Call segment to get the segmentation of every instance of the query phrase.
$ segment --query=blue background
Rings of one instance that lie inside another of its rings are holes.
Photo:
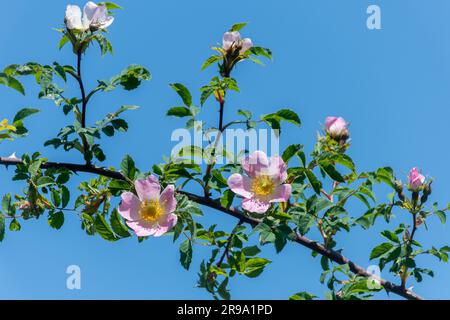
[[[255,114],[268,113],[289,106],[301,115],[303,127],[287,126],[281,144],[302,143],[311,151],[316,134],[327,115],[339,115],[351,122],[352,147],[349,152],[361,171],[391,165],[403,178],[412,166],[419,166],[427,176],[435,178],[431,201],[438,200],[442,207],[449,198],[448,141],[448,120],[450,113],[450,3],[444,0],[426,1],[341,0],[291,1],[231,0],[226,3],[203,0],[191,1],[121,1],[125,10],[116,12],[116,20],[109,30],[115,54],[100,59],[98,48],[90,48],[84,62],[84,76],[90,89],[96,84],[96,79],[107,79],[132,63],[142,64],[152,71],[153,79],[132,93],[117,90],[94,98],[89,109],[88,122],[96,121],[123,104],[138,104],[142,108],[124,115],[130,124],[130,132],[102,141],[108,157],[106,164],[117,166],[125,153],[132,154],[141,169],[147,170],[171,151],[170,136],[173,130],[182,126],[184,122],[164,117],[167,108],[179,104],[178,98],[167,84],[180,81],[195,92],[214,75],[215,67],[201,73],[200,64],[211,54],[210,47],[221,41],[222,33],[236,22],[249,21],[242,34],[252,37],[255,44],[271,48],[275,59],[264,68],[249,62],[240,64],[234,75],[239,82],[242,93],[230,95],[226,118],[230,121],[238,108],[252,109]],[[178,263],[178,249],[169,237],[138,243],[134,237],[111,244],[98,237],[89,237],[81,230],[76,215],[68,213],[62,231],[51,230],[44,218],[23,223],[21,233],[8,233],[0,248],[0,298],[136,298],[151,299],[176,298],[180,299],[211,298],[204,290],[195,288],[198,264],[209,253],[201,248],[196,250],[191,270],[187,273]],[[2,65],[28,62],[74,64],[75,58],[68,47],[58,52],[59,34],[51,28],[62,26],[66,2],[46,1],[8,1],[0,23],[1,52],[0,61]],[[326,288],[319,284],[320,264],[305,248],[291,244],[278,256],[272,248],[265,248],[264,255],[274,261],[257,280],[240,277],[231,281],[232,298],[253,298],[285,299],[297,291],[308,291],[323,297]],[[42,147],[43,142],[55,136],[60,128],[70,121],[51,101],[37,100],[37,90],[32,80],[27,79],[27,97],[0,86],[1,118],[11,118],[20,107],[37,107],[43,111],[27,121],[31,133],[27,138],[0,144],[0,154],[41,152],[52,161],[81,161],[78,155]],[[369,266],[369,250],[382,240],[378,232],[385,226],[381,223],[369,232],[358,229],[338,235],[338,242],[344,253],[363,266]],[[421,266],[432,266],[437,276],[415,286],[416,291],[428,298],[450,298],[450,267],[431,258],[418,258]],[[421,228],[416,238],[427,245],[441,246],[449,243],[448,227],[432,219],[429,232]],[[366,27],[366,10],[369,4],[380,5],[382,12],[382,30],[369,31]],[[66,267],[72,264],[80,265],[82,273],[82,290],[66,290]],[[19,192],[22,184],[10,182],[12,170],[1,169],[0,193]],[[218,223],[228,230],[234,225],[234,220],[208,209],[203,220],[206,224]],[[217,108],[212,99],[203,109],[205,121],[216,124]],[[353,203],[350,208],[355,217],[365,212],[359,203]],[[393,223],[408,222],[406,212],[396,212],[397,218]],[[380,188],[378,201],[386,201],[386,190]],[[75,95],[76,85],[72,83],[70,92]],[[386,293],[379,293],[377,298],[386,298]],[[392,279],[385,271],[382,276]],[[76,189],[76,178],[71,186]]]

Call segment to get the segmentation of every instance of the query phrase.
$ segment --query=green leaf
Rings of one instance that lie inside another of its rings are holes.
[[[395,233],[388,230],[384,230],[386,231],[382,231],[381,234],[383,237],[391,241],[396,243],[400,243],[400,241],[398,237]]]
[[[57,230],[61,228],[64,223],[64,215],[62,211],[57,211],[59,212],[51,213],[50,212],[48,219],[48,223],[52,228],[57,229]]]
[[[218,294],[225,300],[230,300],[231,296],[229,290],[227,290],[227,287],[229,279],[230,278],[226,277],[219,286],[217,290]]]
[[[21,226],[18,220],[14,218],[11,222],[9,228],[9,230],[13,232],[18,231],[22,230],[21,229]]]
[[[70,193],[69,189],[65,186],[62,186],[61,189],[61,202],[62,208],[66,208],[70,200]]]
[[[151,75],[150,71],[143,67],[139,65],[132,64],[125,69],[119,76],[112,79],[114,85],[118,83],[126,90],[129,91],[133,90],[137,88],[141,85],[142,81],[143,80],[147,81],[151,79]],[[109,86],[106,86],[104,91],[109,90]],[[114,90],[114,87],[110,88]]]
[[[315,221],[314,217],[312,214],[304,213],[299,215],[297,222],[298,231],[299,231],[301,235],[303,235],[307,234],[311,227],[314,225]]]
[[[122,222],[118,213],[117,209],[114,209],[111,214],[110,221],[111,226],[113,230],[119,237],[123,238],[130,237],[131,235],[127,228]]]
[[[207,68],[211,65],[217,62],[222,60],[223,58],[222,56],[214,55],[210,57],[202,64],[201,69],[202,70],[203,70]]]
[[[306,292],[300,292],[295,294],[290,297],[289,296],[289,300],[314,300],[312,299],[316,298],[318,297],[310,293]]]
[[[245,256],[249,257],[258,255],[261,251],[258,247],[259,246],[252,246],[244,248],[243,247],[242,251],[245,255]]]
[[[60,50],[71,40],[66,36],[68,35],[63,35],[63,36],[60,40],[58,46],[59,50]]]
[[[174,107],[168,110],[166,115],[169,116],[173,116],[182,118],[183,117],[192,116],[192,114],[190,109],[183,106],[178,106],[180,107]]]
[[[170,84],[170,85],[179,95],[182,99],[185,105],[189,107],[192,105],[192,98],[191,94],[187,88],[183,85],[180,83],[172,83],[174,84]]]
[[[326,172],[328,176],[334,180],[341,183],[345,183],[345,179],[343,177],[335,168],[333,164],[327,161],[321,161],[319,164],[322,169]]]
[[[55,184],[55,182],[51,177],[45,176],[41,176],[37,181],[36,186],[39,188],[45,187],[46,186]]]
[[[233,201],[235,197],[234,191],[233,193],[232,191],[228,189],[226,190],[225,190],[221,199],[220,200],[222,206],[226,208],[229,208],[232,204]]]
[[[281,119],[290,122],[299,126],[301,123],[301,121],[299,117],[294,111],[287,109],[283,109],[279,111],[275,114]]]
[[[302,145],[298,144],[295,144],[288,146],[285,150],[282,155],[282,158],[285,163],[288,163],[290,159],[296,155],[303,147]]]
[[[249,49],[250,53],[257,56],[263,56],[269,59],[270,60],[272,60],[272,53],[270,49],[256,46],[253,47]]]
[[[5,234],[5,219],[4,215],[0,213],[0,242],[3,241]]]
[[[181,243],[180,246],[179,251],[180,249],[180,261],[183,267],[188,271],[192,260],[192,244],[190,240],[188,239],[187,239]]]
[[[322,188],[322,184],[321,183],[316,177],[313,172],[309,169],[305,169],[305,173],[314,190],[317,194],[320,194]]]
[[[23,108],[16,114],[14,118],[13,123],[16,123],[24,119],[29,116],[39,112],[41,110],[29,108]]]
[[[11,88],[17,91],[23,95],[25,95],[25,90],[22,84],[18,80],[13,77],[9,76],[7,76],[4,74],[0,74],[0,84],[2,84],[2,83]]]
[[[301,125],[301,121],[298,115],[293,111],[289,109],[282,109],[277,112],[272,114],[271,114],[263,116],[262,120],[263,120],[268,123],[271,122],[276,123],[281,121],[281,120],[289,122],[299,126]],[[277,128],[271,127],[275,129]]]
[[[390,243],[382,243],[374,248],[371,253],[370,256],[370,260],[378,258],[387,253],[394,247],[394,245]]]
[[[240,109],[239,109],[237,113],[240,115],[244,116],[247,119],[251,119],[252,117],[252,112],[248,110]]]
[[[105,240],[113,242],[113,241],[117,241],[118,239],[111,229],[110,227],[107,223],[103,215],[99,214],[98,214],[95,219],[94,224],[96,230],[99,235]]]
[[[123,9],[122,7],[117,4],[116,3],[107,1],[108,2],[102,2],[98,3],[99,6],[104,5],[106,6],[107,10],[122,9]]]
[[[55,207],[59,207],[61,203],[60,195],[58,191],[59,190],[53,189],[51,191],[51,195],[52,203],[53,203]]]
[[[244,28],[247,24],[246,22],[241,22],[243,23],[237,23],[232,26],[229,31],[231,32],[238,31],[239,31]]]
[[[244,274],[248,277],[250,278],[254,278],[258,276],[262,273],[264,269],[267,264],[271,263],[271,261],[263,258],[249,258],[245,263],[245,270]]]
[[[5,194],[2,199],[2,209],[4,213],[11,213],[11,194]]]
[[[435,212],[435,213],[438,217],[443,225],[444,224],[446,223],[446,213],[444,211],[440,210],[438,211]]]
[[[121,167],[121,171],[123,175],[133,181],[136,175],[136,169],[134,160],[128,155],[126,155],[122,161],[120,167]]]

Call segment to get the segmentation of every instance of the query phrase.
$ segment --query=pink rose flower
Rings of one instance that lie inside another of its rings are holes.
[[[134,230],[137,236],[153,236],[158,237],[171,230],[177,224],[177,216],[173,213],[176,208],[177,202],[174,195],[174,186],[170,185],[165,188],[164,191],[160,192],[161,188],[158,179],[152,175],[145,179],[139,179],[135,181],[135,188],[138,196],[131,192],[124,192],[121,196],[122,200],[118,210],[121,216],[125,218],[128,226]]]
[[[414,167],[410,172],[408,176],[409,186],[412,191],[418,191],[424,184],[426,178],[418,171],[418,168]]]
[[[242,208],[248,211],[256,213],[265,213],[270,207],[272,203],[281,202],[286,202],[290,197],[292,188],[290,184],[284,184],[287,178],[287,166],[281,158],[277,156],[269,159],[265,153],[261,151],[257,151],[243,159],[241,163],[246,175],[242,175],[236,173],[230,176],[228,180],[228,185],[233,192],[243,197]]]
[[[235,31],[231,32],[226,32],[223,37],[223,46],[222,48],[226,51],[228,51],[238,49],[240,54],[242,55],[253,46],[252,39],[248,38],[241,39],[241,35],[238,31]]]
[[[328,134],[334,139],[338,140],[343,139],[347,139],[349,135],[348,128],[348,124],[342,117],[338,117],[330,116],[326,118],[325,123],[325,129]]]

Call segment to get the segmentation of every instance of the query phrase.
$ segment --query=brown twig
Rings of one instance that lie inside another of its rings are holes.
[[[394,284],[386,280],[376,277],[365,269],[347,258],[337,251],[327,248],[323,245],[295,232],[291,236],[291,240],[319,254],[328,258],[338,264],[343,265],[347,264],[353,273],[363,277],[374,278],[378,280],[380,284],[385,288],[387,292],[391,292],[407,299],[412,300],[422,300],[422,297],[408,289]],[[239,210],[233,207],[225,208],[219,202],[212,199],[200,196],[184,191],[178,191],[178,193],[183,194],[191,200],[201,205],[214,209],[238,219],[242,222],[250,225],[255,228],[261,221],[257,219],[247,216]],[[63,168],[77,172],[91,173],[119,180],[127,180],[120,172],[113,171],[89,165],[84,165],[68,163],[50,162],[43,163],[41,168]],[[16,159],[4,158],[0,157],[0,165],[14,165],[22,164],[22,160]]]

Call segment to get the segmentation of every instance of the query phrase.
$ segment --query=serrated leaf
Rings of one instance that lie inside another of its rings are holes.
[[[95,219],[94,224],[96,230],[99,235],[105,240],[113,242],[113,241],[117,241],[118,239],[111,229],[110,227],[107,223],[103,215],[99,214],[98,214]]]
[[[166,115],[169,116],[173,116],[182,118],[183,117],[192,116],[191,110],[190,109],[183,106],[178,106],[180,107],[173,107],[168,110]]]
[[[295,144],[288,146],[285,150],[282,155],[282,158],[285,163],[288,163],[290,159],[296,155],[302,148],[302,145],[298,144]]]
[[[183,84],[179,83],[172,83],[174,84],[170,84],[170,85],[178,94],[182,99],[185,105],[189,107],[192,105],[192,97],[190,92],[189,91]]]
[[[40,110],[31,108],[24,108],[17,112],[14,118],[13,123],[16,123],[24,119],[29,116],[34,114],[40,112]]]
[[[382,243],[374,248],[371,253],[370,256],[370,260],[378,258],[387,253],[394,247],[394,245],[390,243]]]
[[[57,230],[61,228],[64,223],[64,215],[62,211],[58,211],[54,213],[50,213],[48,219],[48,223],[52,228],[57,229]]]
[[[181,243],[180,246],[179,251],[180,249],[180,261],[183,267],[188,271],[192,260],[192,244],[190,240],[188,239],[187,239]]]
[[[210,57],[202,64],[201,69],[202,70],[203,70],[207,68],[211,65],[217,62],[222,60],[223,58],[224,57],[220,56],[215,55]]]
[[[122,238],[130,237],[131,235],[127,228],[122,222],[119,215],[118,210],[114,209],[111,214],[110,221],[111,227],[115,234]]]
[[[126,155],[122,161],[120,167],[121,167],[121,171],[123,175],[133,181],[136,175],[136,169],[134,160],[128,155]]]
[[[317,194],[320,194],[322,188],[322,184],[321,183],[316,177],[313,172],[309,169],[305,169],[304,171],[312,187]]]

